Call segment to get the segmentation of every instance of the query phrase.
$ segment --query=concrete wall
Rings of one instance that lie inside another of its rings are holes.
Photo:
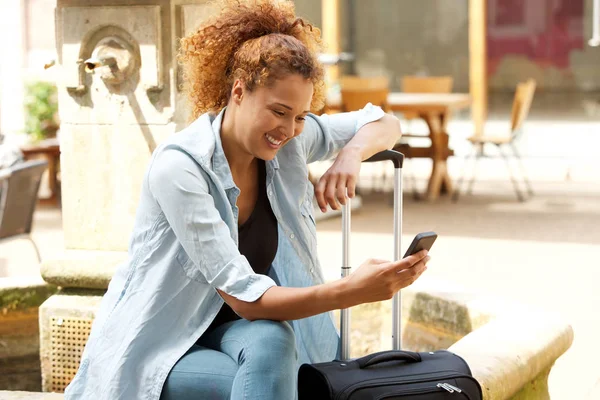
[[[389,75],[393,89],[399,89],[398,78],[404,75],[451,75],[454,79],[454,91],[468,91],[469,68],[468,38],[468,0],[422,0],[418,1],[402,0],[375,0],[369,1],[352,0],[341,3],[342,33],[341,48],[349,51],[353,45],[356,56],[355,72],[361,75]],[[543,60],[516,54],[506,54],[490,73],[489,82],[492,91],[512,91],[518,82],[531,78],[536,79],[540,88],[555,90],[600,91],[600,75],[596,72],[600,64],[600,48],[591,48],[586,44],[591,35],[592,0],[577,0],[584,1],[582,34],[584,43],[583,47],[569,50],[567,65],[554,65]],[[296,0],[297,11],[321,27],[320,0]],[[349,20],[354,25],[354,40],[350,39]],[[352,15],[347,14],[346,4],[354,4]],[[535,41],[539,39],[532,35],[524,40]]]
[[[390,76],[393,88],[397,88],[397,79],[404,75],[418,74],[427,75],[451,75],[454,79],[456,91],[468,91],[468,0],[422,0],[418,1],[374,0],[369,2],[355,1],[354,25],[356,38],[355,49],[357,58],[356,67],[357,73],[367,75],[378,71],[385,72]]]

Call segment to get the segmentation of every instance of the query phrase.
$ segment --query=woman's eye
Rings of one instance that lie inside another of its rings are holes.
[[[305,121],[305,117],[298,117],[298,119],[297,117],[298,121]]]
[[[284,113],[279,111],[273,110],[274,113],[279,116],[283,116],[285,115]]]

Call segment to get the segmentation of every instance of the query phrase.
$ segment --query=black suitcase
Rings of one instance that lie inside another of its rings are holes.
[[[341,310],[341,360],[315,364],[303,364],[300,368],[298,378],[298,390],[299,400],[319,400],[323,399],[342,400],[455,400],[463,399],[472,400],[482,400],[481,386],[473,377],[467,364],[462,358],[448,351],[420,352],[401,351],[401,315],[401,296],[398,292],[393,299],[393,329],[392,338],[394,350],[376,353],[354,360],[350,360],[349,310]],[[395,167],[394,204],[394,260],[400,259],[402,205],[402,167],[404,156],[400,153],[393,151],[384,151],[370,158],[367,162],[391,160]],[[342,277],[347,276],[350,272],[349,261],[350,203],[349,200],[342,213],[343,236],[343,252]]]

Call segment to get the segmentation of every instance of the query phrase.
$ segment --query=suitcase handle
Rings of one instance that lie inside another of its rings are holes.
[[[372,354],[365,356],[356,360],[358,364],[360,369],[362,369],[381,363],[391,361],[404,361],[413,363],[416,362],[421,362],[421,357],[418,353],[414,352],[406,351],[386,351]]]
[[[405,157],[402,153],[392,150],[384,150],[363,161],[364,162],[373,162],[386,161],[388,160],[393,162],[395,168],[403,168],[403,162]]]
[[[393,150],[383,150],[363,162],[393,161],[395,167],[394,180],[394,261],[401,260],[402,212],[402,169],[404,158],[403,154]],[[346,204],[342,209],[342,239],[343,254],[341,272],[341,276],[345,277],[349,275],[351,270],[349,258],[350,248],[351,214],[351,199],[347,199]],[[342,309],[340,315],[340,356],[342,360],[350,360],[350,309]],[[394,295],[392,302],[392,344],[394,350],[401,350],[401,293],[399,292]]]

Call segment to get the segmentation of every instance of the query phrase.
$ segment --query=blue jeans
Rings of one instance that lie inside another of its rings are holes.
[[[296,395],[297,377],[297,355],[294,332],[288,323],[265,320],[250,321],[242,319],[224,324],[203,335],[197,344],[193,345],[171,370],[162,389],[161,400],[183,400],[200,399],[213,400],[230,399],[235,400],[242,399],[281,400],[294,399]]]

